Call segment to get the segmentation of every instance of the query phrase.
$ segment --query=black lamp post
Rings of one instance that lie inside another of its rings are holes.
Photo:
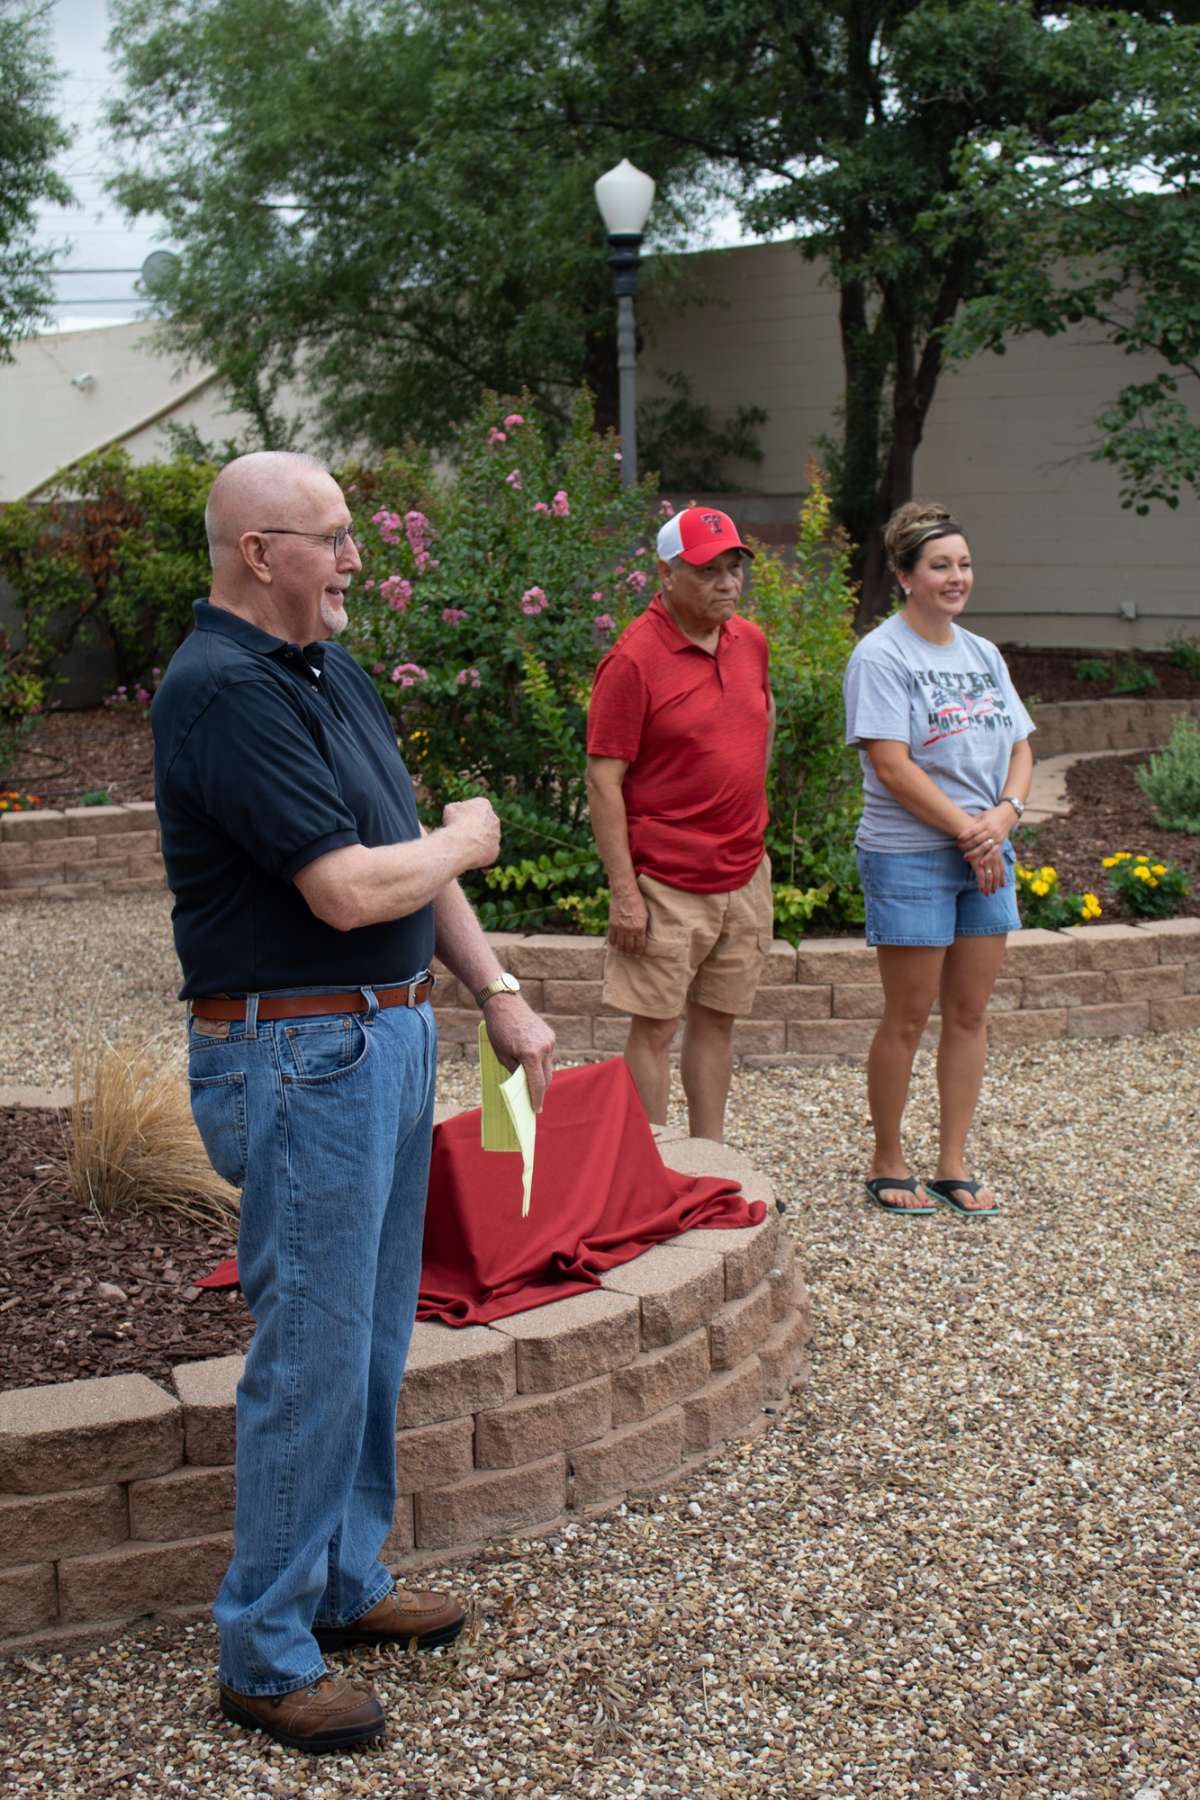
[[[596,200],[608,234],[618,309],[617,347],[619,388],[619,427],[622,444],[621,485],[632,485],[637,479],[636,398],[636,339],[634,309],[642,237],[655,192],[654,180],[624,159],[594,183]]]

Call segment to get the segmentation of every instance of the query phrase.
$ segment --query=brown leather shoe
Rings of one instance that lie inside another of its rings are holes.
[[[220,1710],[226,1718],[246,1728],[262,1730],[285,1745],[315,1754],[349,1748],[383,1736],[386,1716],[378,1699],[367,1683],[326,1676],[311,1685],[276,1696],[244,1695],[220,1683]]]
[[[406,1644],[414,1640],[419,1649],[428,1649],[452,1642],[461,1631],[465,1618],[464,1608],[452,1597],[430,1591],[407,1591],[397,1587],[367,1612],[345,1626],[313,1626],[313,1634],[321,1649],[334,1649],[359,1644],[396,1643]]]

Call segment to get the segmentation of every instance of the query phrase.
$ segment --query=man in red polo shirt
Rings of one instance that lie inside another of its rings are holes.
[[[589,712],[587,785],[593,832],[610,881],[611,903],[603,998],[632,1017],[624,1054],[651,1122],[665,1123],[669,1086],[669,1050],[679,1019],[684,1016],[681,1069],[692,1135],[721,1140],[729,1085],[734,1016],[749,1012],[773,930],[770,865],[763,846],[767,814],[765,783],[775,719],[765,635],[737,612],[749,550],[726,513],[694,506],[667,520],[657,540],[660,590],[598,665]]]

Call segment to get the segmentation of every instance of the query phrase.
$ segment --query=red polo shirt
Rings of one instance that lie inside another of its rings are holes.
[[[760,627],[737,615],[721,626],[715,654],[703,650],[680,631],[657,593],[646,611],[634,620],[598,665],[589,709],[587,746],[589,754],[628,762],[623,788],[634,869],[679,889],[701,893],[729,892],[746,884],[762,859],[767,812],[765,791],[769,696],[768,647]]]

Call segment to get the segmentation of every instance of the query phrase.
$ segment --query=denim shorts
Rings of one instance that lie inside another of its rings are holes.
[[[1005,886],[988,896],[980,893],[972,867],[956,847],[890,852],[857,849],[857,865],[866,903],[866,934],[868,946],[947,947],[958,937],[999,935],[1020,929],[1014,872],[1015,852],[1008,842],[1003,847],[1006,872]]]

